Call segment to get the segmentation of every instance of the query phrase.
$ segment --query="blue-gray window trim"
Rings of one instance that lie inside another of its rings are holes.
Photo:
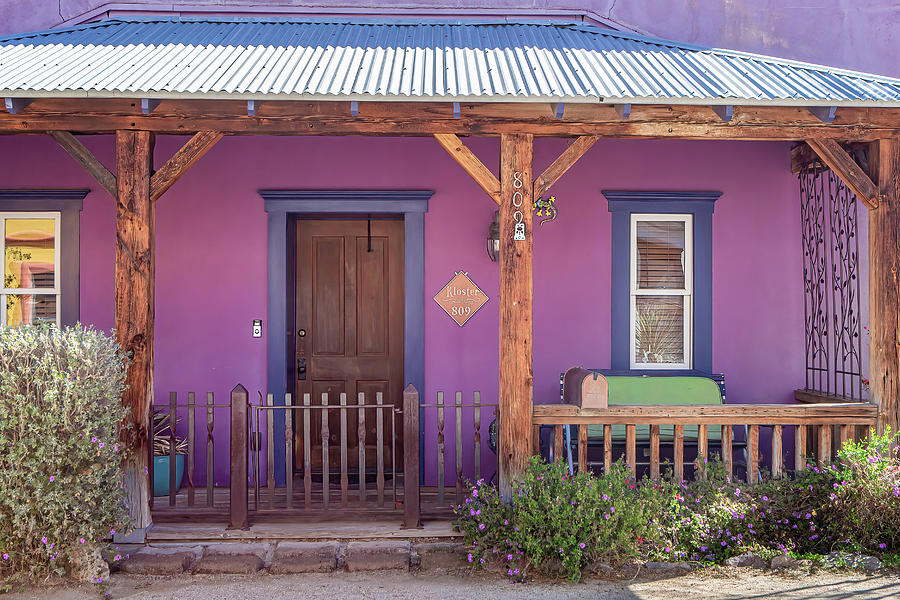
[[[80,321],[80,215],[83,205],[83,200],[90,190],[86,189],[0,189],[0,212],[59,212],[61,244],[58,250],[60,254],[60,326],[72,326]]]
[[[424,390],[424,323],[425,297],[424,274],[424,218],[433,190],[291,190],[258,190],[268,215],[268,284],[267,387],[277,405],[283,405],[293,367],[292,345],[294,341],[293,308],[288,306],[288,294],[293,275],[295,228],[289,226],[299,214],[357,214],[361,213],[402,215],[404,223],[404,378],[420,391]],[[284,485],[284,436],[275,437],[276,485]],[[284,430],[283,414],[275,412],[274,428]],[[424,421],[420,417],[420,429]]]
[[[722,192],[710,191],[635,191],[603,190],[612,219],[611,236],[611,369],[618,371],[632,371],[630,367],[630,254],[631,248],[630,237],[631,215],[635,213],[666,214],[693,214],[693,308],[692,371],[712,373],[712,217],[716,201]],[[653,374],[659,371],[646,371]]]

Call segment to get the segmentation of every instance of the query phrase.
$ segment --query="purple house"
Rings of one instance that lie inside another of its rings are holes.
[[[897,263],[900,240],[900,79],[663,39],[630,30],[592,8],[461,10],[424,15],[363,7],[339,14],[280,6],[267,11],[199,3],[190,14],[126,11],[90,1],[67,7],[65,23],[12,15],[25,28],[60,27],[0,36],[0,242],[4,259],[0,325],[51,322],[111,329],[131,356],[125,402],[132,407],[132,509],[140,533],[154,522],[227,522],[238,529],[274,518],[316,523],[325,511],[352,521],[376,518],[410,527],[445,516],[465,479],[491,478],[505,493],[533,453],[600,471],[621,455],[634,470],[658,477],[661,461],[670,460],[677,476],[704,476],[703,459],[717,454],[736,475],[756,482],[762,465],[777,477],[812,460],[828,462],[839,442],[875,427],[900,426]],[[186,454],[152,457],[152,411],[178,415],[173,435],[187,440]],[[152,500],[154,474],[166,496]]]

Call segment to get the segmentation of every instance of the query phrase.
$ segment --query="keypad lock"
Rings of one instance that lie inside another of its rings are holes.
[[[297,381],[305,381],[307,378],[307,362],[306,358],[300,357],[297,360]]]

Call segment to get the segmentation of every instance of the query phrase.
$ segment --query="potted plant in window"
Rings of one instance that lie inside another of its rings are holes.
[[[172,442],[172,424],[170,414],[159,410],[154,410],[153,415],[154,491],[154,496],[169,496],[170,470],[170,462]],[[176,458],[176,492],[181,486],[184,474],[185,455],[187,451],[187,443],[184,438],[174,437]]]

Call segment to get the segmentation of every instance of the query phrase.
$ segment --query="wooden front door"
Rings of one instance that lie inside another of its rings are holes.
[[[305,373],[298,367],[295,393],[296,403],[303,404],[303,394],[311,394],[311,404],[322,404],[322,393],[328,393],[328,405],[339,405],[341,393],[347,393],[347,404],[357,404],[358,392],[365,393],[365,404],[376,404],[376,392],[383,392],[383,403],[401,407],[404,357],[403,221],[361,218],[344,220],[297,220],[297,244],[296,360],[298,365],[305,365]],[[333,471],[339,467],[342,453],[340,410],[329,411],[329,466]],[[349,470],[358,469],[358,412],[350,409],[347,413],[347,453]],[[365,423],[366,462],[368,470],[376,467],[376,411],[367,409]],[[321,413],[312,411],[310,463],[315,471],[322,468]],[[383,449],[386,469],[391,463],[391,410],[383,410]],[[302,422],[295,429],[296,466],[302,470],[304,447]],[[397,419],[396,453],[401,456],[401,420]]]

